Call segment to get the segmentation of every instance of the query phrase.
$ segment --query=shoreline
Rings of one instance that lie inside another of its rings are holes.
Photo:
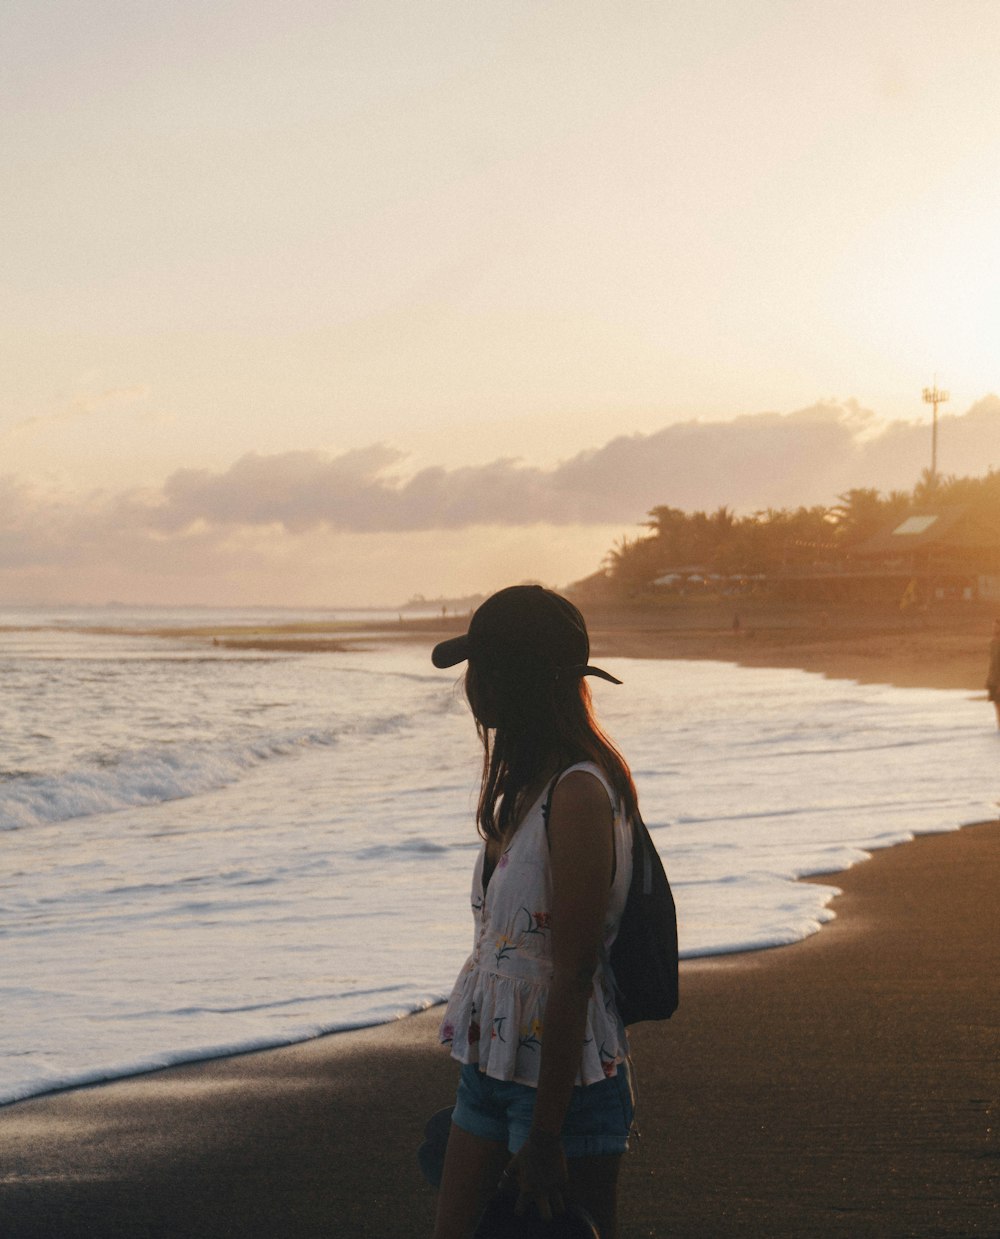
[[[982,694],[988,664],[992,609],[960,607],[910,619],[893,612],[857,613],[743,604],[736,601],[680,608],[586,609],[593,659],[605,657],[723,661],[749,667],[793,667],[834,678],[907,687],[959,689]],[[215,640],[224,648],[292,653],[345,652],[406,643],[429,647],[466,629],[468,616],[452,615],[382,623],[279,626],[242,633],[220,629]],[[211,642],[213,630],[202,629],[196,634]],[[180,636],[177,630],[163,630],[160,635]],[[738,614],[740,627],[732,627]]]
[[[191,1057],[184,1057],[172,1062],[125,1070],[120,1074],[109,1074],[61,1084],[9,1100],[0,1099],[0,1116],[10,1107],[84,1090],[97,1089],[170,1071],[253,1055],[285,1050],[331,1037],[342,1037],[368,1033],[414,1019],[445,1005],[446,999],[427,1001],[420,1006],[386,1020],[368,1024],[354,1024],[317,1033],[301,1039],[223,1050],[193,1051]],[[794,948],[824,932],[837,918],[821,922],[802,939],[769,945],[717,950],[681,957],[681,966],[687,969],[719,966],[730,960]],[[918,839],[951,834],[1000,822],[999,818],[964,823],[951,828],[917,834],[908,839],[875,848],[860,849],[868,854],[846,869],[815,872],[791,880],[835,888],[839,878],[883,852],[906,846]],[[837,891],[828,902],[834,905],[843,892]]]
[[[985,1006],[998,962],[997,933],[987,927],[1000,869],[997,823],[992,820],[877,850],[848,870],[799,879],[842,889],[832,903],[837,918],[797,944],[684,960],[682,1014],[669,1024],[634,1030],[641,1085],[655,1103],[641,1120],[647,1138],[625,1167],[634,1188],[623,1211],[622,1239],[632,1235],[950,1235],[992,1234],[986,1207],[997,1196],[989,1117],[1000,1038],[996,1008]],[[236,1051],[102,1081],[66,1086],[0,1107],[0,1217],[12,1220],[11,1239],[124,1234],[139,1236],[320,1236],[341,1225],[346,1233],[386,1237],[428,1233],[428,1194],[413,1175],[412,1154],[423,1119],[450,1096],[420,1111],[432,1085],[451,1084],[451,1064],[441,1065],[433,1034],[439,1014],[432,1008],[383,1024],[338,1031],[282,1047]],[[907,658],[921,687],[969,689],[970,667],[980,668],[978,636],[943,634],[963,659],[941,658],[942,633],[912,633],[900,659],[899,633],[845,631],[817,635],[806,627],[756,633],[607,625],[595,626],[593,657],[710,658],[749,665],[801,667],[837,678],[896,683]],[[943,1170],[929,1196],[929,1136],[897,1125],[903,1109],[943,1139],[959,1197],[952,1203]],[[945,961],[933,956],[948,925],[964,945]],[[847,1129],[865,1131],[866,1160],[842,1149]],[[429,645],[443,634],[439,627],[390,637]],[[851,1197],[848,1180],[878,1166],[886,1189],[864,1179]],[[760,1117],[776,1140],[768,1157],[758,1147]],[[675,1091],[677,1064],[687,1085],[696,1081],[697,1102]],[[794,1174],[792,1199],[782,1201],[788,1163],[807,1160]],[[320,1164],[321,1151],[355,1168],[346,1175]],[[378,1169],[404,1194],[381,1196]],[[893,923],[895,916],[913,928],[918,952]],[[276,1157],[294,1191],[272,1175],[269,1157]],[[824,1105],[842,1114],[839,1145]],[[865,1059],[877,1045],[889,1079]],[[965,835],[990,837],[987,845],[947,842]],[[371,630],[347,641],[346,649],[371,643]],[[848,1159],[852,1170],[839,1181],[832,1171]],[[837,674],[848,663],[874,675]],[[183,1198],[189,1180],[196,1184],[190,1210]],[[404,1154],[394,1123],[411,1137]],[[298,1158],[275,1145],[276,1129]],[[857,879],[875,866],[886,879]],[[914,849],[922,860],[890,861]],[[942,919],[925,921],[928,902]],[[944,1097],[946,1115],[931,1112]]]
[[[958,689],[985,694],[993,608],[957,606],[909,619],[894,611],[825,610],[810,606],[788,607],[734,600],[679,608],[653,607],[623,609],[584,608],[590,633],[592,659],[610,657],[720,661],[748,667],[795,668],[832,678],[907,687]],[[452,633],[443,629],[434,639]]]
[[[976,694],[984,693],[992,619],[1000,604],[943,604],[917,616],[902,616],[897,609],[823,609],[814,605],[783,605],[752,597],[609,607],[583,605],[591,637],[591,658],[607,657],[720,661],[750,667],[792,667],[833,678],[906,687],[960,689]],[[83,633],[193,641],[207,649],[288,654],[347,653],[411,643],[428,649],[438,641],[465,631],[468,614],[410,617],[400,612],[397,619],[333,620],[313,619],[267,624],[203,624],[180,627],[153,625],[147,628],[82,625],[70,630]]]
[[[677,622],[689,618],[688,613],[659,614],[674,623],[655,626],[649,611],[633,612],[624,623],[618,615],[599,614],[594,632],[592,659],[605,657],[703,660],[709,658],[735,662],[742,650],[756,655],[756,664],[740,657],[743,665],[794,666],[833,675],[829,661],[838,649],[853,648],[856,654],[859,642],[880,644],[885,633],[876,626],[861,630],[830,624],[818,637],[810,616],[798,615],[798,624],[786,623],[780,628],[735,632],[717,628],[693,629]],[[197,639],[238,649],[259,648],[310,653],[334,647],[339,651],[362,648],[376,636],[391,644],[402,642],[428,647],[445,632],[460,630],[466,618],[455,616],[442,627],[441,616],[404,622],[402,633],[391,623],[375,634],[368,623],[335,643],[315,636],[316,630],[334,625],[290,624],[255,630],[252,638],[235,635],[243,630],[235,626],[224,630],[205,626],[191,631]],[[0,1109],[27,1100],[136,1077],[163,1069],[158,1065],[143,1065],[114,1074],[60,1084],[22,1098],[0,1102]],[[170,1068],[297,1043],[277,1040],[272,1046],[196,1051],[169,1064]],[[938,630],[911,634],[911,639],[920,637],[938,648],[943,636]],[[188,633],[185,629],[151,629],[142,634],[175,637]],[[920,678],[925,684],[936,677],[927,670],[933,663],[919,660]],[[808,667],[810,650],[815,657],[818,647],[825,665]],[[722,954],[735,957],[754,952],[755,948],[737,949]],[[336,1035],[357,1029],[331,1030]],[[964,650],[968,635],[959,639]],[[411,1018],[414,1012],[396,1018]],[[335,625],[343,633],[344,624]],[[954,642],[954,634],[945,634]]]
[[[994,1099],[1000,1023],[990,981],[1000,967],[1000,935],[983,926],[1000,879],[1000,825],[994,821],[884,849],[834,878],[836,919],[793,946],[682,962],[682,1007],[669,1023],[641,1025],[631,1033],[639,1073],[642,1140],[624,1166],[621,1235],[681,1236],[974,1235],[995,1233],[996,1166]],[[388,1024],[331,1034],[296,1045],[218,1058],[17,1102],[0,1109],[0,1138],[8,1152],[0,1178],[0,1206],[10,1239],[73,1238],[95,1235],[318,1238],[339,1226],[350,1235],[386,1238],[428,1234],[433,1196],[420,1180],[413,1155],[425,1117],[450,1101],[456,1072],[435,1041],[438,1013],[433,1009]]]
[[[594,633],[592,657],[607,656],[721,661],[745,667],[792,668],[864,684],[883,683],[898,687],[967,691],[986,700],[983,684],[986,672],[982,643],[977,636],[889,629],[878,633],[771,630],[721,633],[716,631],[610,631],[598,629]]]

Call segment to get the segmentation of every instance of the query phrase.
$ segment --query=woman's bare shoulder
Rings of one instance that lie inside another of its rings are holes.
[[[583,769],[572,769],[560,778],[554,790],[552,803],[554,808],[568,813],[595,812],[606,813],[610,804],[613,809],[608,786],[602,777],[594,771]]]

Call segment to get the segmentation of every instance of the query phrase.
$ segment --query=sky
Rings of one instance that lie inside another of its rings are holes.
[[[993,0],[741,0],[614,0],[284,0],[281,4],[170,0],[8,0],[0,11],[0,154],[7,172],[0,334],[0,603],[397,605],[413,594],[463,595],[530,578],[559,586],[594,571],[617,538],[635,535],[651,506],[758,508],[834,501],[850,485],[908,489],[929,461],[930,411],[920,392],[935,380],[951,394],[941,420],[940,469],[977,475],[1000,464],[1000,107],[1000,5]]]

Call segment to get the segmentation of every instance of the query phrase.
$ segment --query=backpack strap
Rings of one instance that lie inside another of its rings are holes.
[[[542,810],[543,820],[547,843],[549,843],[549,822],[551,807],[555,789],[562,777],[567,771],[565,770],[557,773],[551,783]],[[617,846],[614,828],[614,821],[612,821],[612,861],[611,882],[613,885],[617,872]],[[613,818],[616,813],[614,806],[612,806]],[[566,769],[573,769],[573,766]]]
[[[549,787],[545,802],[542,808],[543,821],[547,840],[548,840],[548,828],[552,802],[556,786],[560,778],[562,772],[558,772],[554,777]]]

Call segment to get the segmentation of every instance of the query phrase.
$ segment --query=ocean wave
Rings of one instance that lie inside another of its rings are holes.
[[[300,751],[334,745],[340,733],[334,730],[311,729],[255,738],[216,747],[190,744],[137,750],[114,755],[96,754],[88,765],[50,774],[27,773],[4,780],[0,786],[0,830],[14,830],[189,797],[232,784],[253,768],[271,759],[287,757]],[[389,727],[396,721],[380,720]]]
[[[406,839],[388,845],[374,845],[355,852],[355,858],[362,860],[398,859],[405,860],[418,856],[435,857],[454,850],[454,845],[445,845],[426,838]]]
[[[423,992],[417,987],[403,985],[382,987],[345,993],[342,998],[370,997],[370,1001],[358,1008],[356,1014],[337,1018],[325,1018],[309,1005],[309,999],[301,1000],[307,1009],[300,1023],[293,1023],[282,1029],[240,1033],[235,1027],[231,1036],[213,1040],[209,1036],[171,1049],[138,1051],[108,1050],[97,1065],[86,1065],[81,1061],[69,1061],[59,1067],[38,1059],[30,1050],[19,1074],[0,1075],[0,1107],[29,1098],[75,1088],[124,1079],[172,1067],[298,1044],[326,1035],[372,1027],[399,1020],[426,1010],[445,1001],[446,993],[433,991]],[[223,1009],[223,1018],[239,1013],[239,1008]]]
[[[127,750],[105,745],[77,755],[72,764],[60,770],[0,769],[0,832],[187,798],[229,786],[266,761],[291,757],[308,750],[329,747],[345,737],[382,737],[398,733],[413,724],[413,715],[397,709],[339,718],[336,723],[268,731],[249,728],[236,735],[218,741],[189,739],[174,743],[154,743]],[[284,709],[286,701],[253,702],[236,714],[263,720],[271,709]],[[168,718],[157,725],[161,737],[176,729]]]

